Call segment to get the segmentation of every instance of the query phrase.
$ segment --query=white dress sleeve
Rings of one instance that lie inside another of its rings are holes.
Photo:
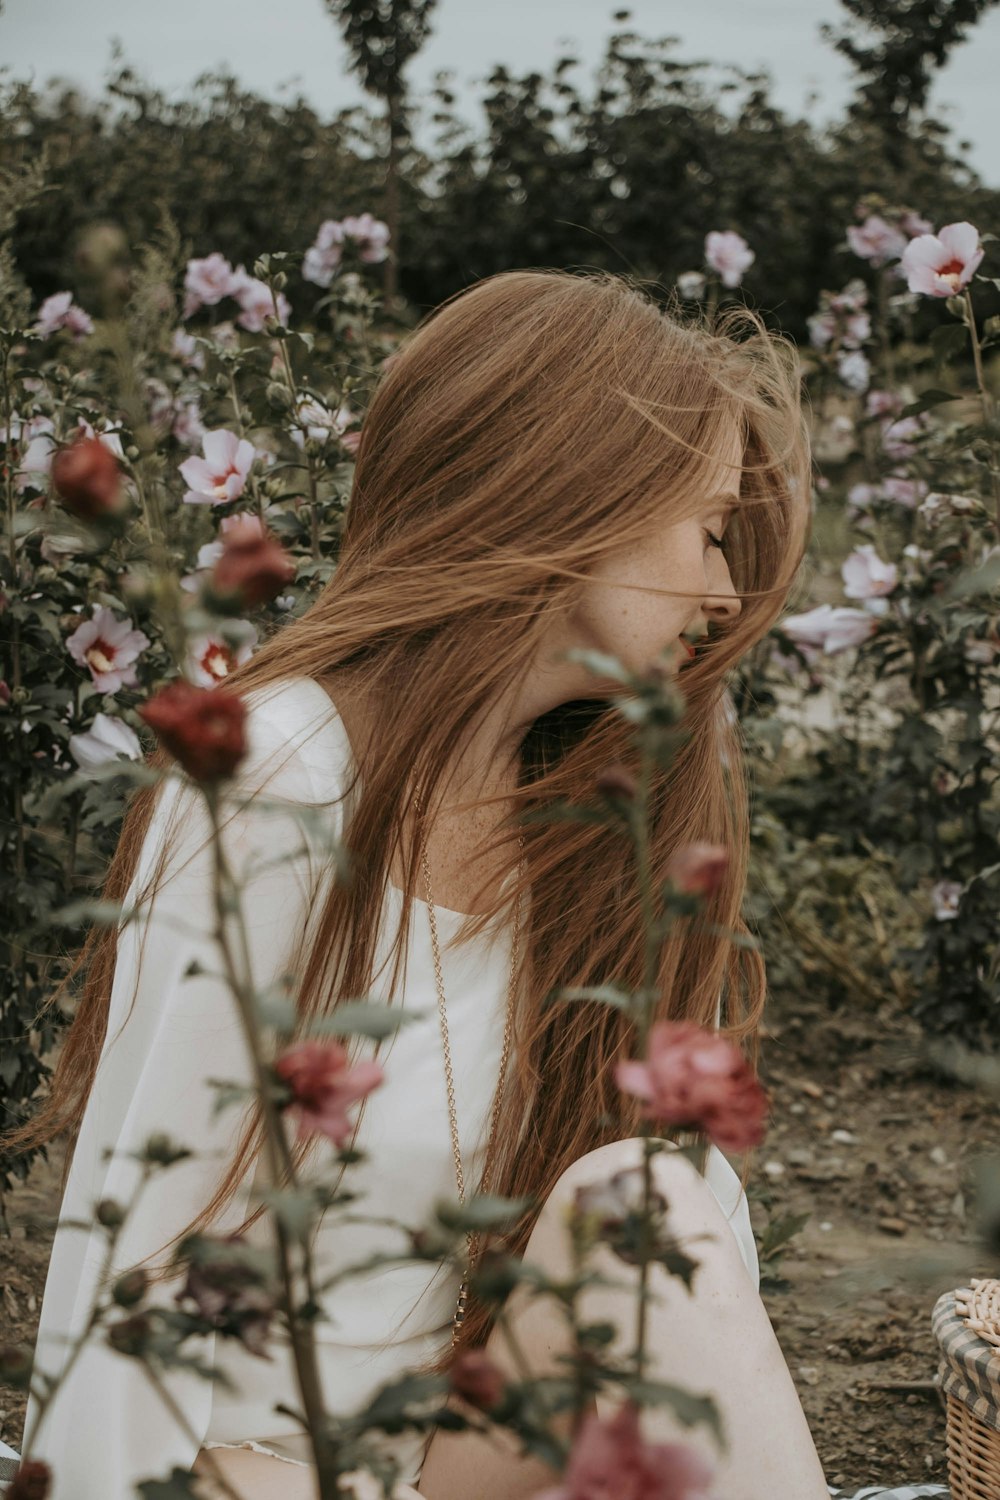
[[[222,978],[218,946],[212,935],[212,859],[207,811],[201,793],[177,773],[161,789],[126,908],[157,861],[169,827],[177,832],[150,912],[120,928],[107,1035],[77,1141],[49,1264],[35,1355],[35,1377],[60,1374],[68,1354],[67,1340],[82,1331],[94,1302],[108,1241],[103,1228],[74,1227],[63,1220],[92,1220],[96,1204],[107,1197],[127,1206],[142,1172],[124,1153],[140,1150],[151,1133],[164,1132],[196,1154],[152,1176],[120,1233],[113,1260],[116,1273],[150,1257],[158,1264],[169,1259],[164,1246],[206,1207],[231,1159],[253,1100],[212,1112],[216,1097],[208,1077],[251,1085],[254,1073],[235,998]],[[30,1456],[47,1461],[54,1473],[51,1500],[133,1500],[140,1480],[167,1477],[173,1465],[191,1468],[211,1420],[212,1381],[188,1371],[171,1371],[162,1377],[186,1424],[186,1432],[155,1391],[141,1362],[108,1348],[103,1330],[93,1331],[32,1439],[38,1403],[30,1396],[24,1433],[31,1443]],[[287,715],[255,703],[247,712],[248,754],[237,776],[238,789],[261,790],[262,797],[241,808],[222,831],[230,865],[244,884],[242,903],[248,932],[253,982],[258,992],[280,976],[311,905],[315,856],[292,810],[267,808],[264,799],[314,798],[307,762],[290,743]],[[238,1228],[253,1206],[248,1196],[252,1171],[207,1232],[218,1236]],[[183,1348],[212,1365],[216,1334],[188,1338]],[[169,1307],[184,1281],[179,1277],[153,1287],[147,1301]],[[194,959],[209,973],[184,977]],[[117,1154],[102,1161],[106,1145]]]

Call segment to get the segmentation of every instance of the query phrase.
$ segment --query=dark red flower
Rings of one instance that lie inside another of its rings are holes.
[[[482,1349],[469,1349],[461,1352],[456,1356],[449,1370],[449,1380],[453,1391],[471,1405],[483,1411],[489,1411],[500,1404],[506,1388],[506,1376]]]
[[[223,686],[202,688],[178,678],[136,711],[156,733],[162,745],[194,780],[204,784],[231,776],[247,751],[245,726],[246,708],[241,696]]]
[[[53,485],[65,508],[80,519],[92,521],[117,513],[122,509],[124,498],[121,483],[121,470],[117,457],[100,438],[83,435],[57,451],[52,458],[51,475]]]
[[[233,519],[233,523],[222,532],[223,551],[216,564],[209,581],[212,592],[224,597],[235,595],[243,608],[249,609],[274,598],[295,579],[296,565],[272,532],[265,531],[257,517],[242,515]]]
[[[6,1491],[6,1500],[46,1500],[51,1491],[52,1470],[44,1461],[27,1458],[20,1463]]]

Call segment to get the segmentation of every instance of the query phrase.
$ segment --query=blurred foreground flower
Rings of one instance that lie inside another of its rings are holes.
[[[133,627],[131,617],[119,622],[107,606],[95,606],[92,618],[79,626],[66,642],[70,654],[75,661],[89,670],[95,686],[106,692],[115,692],[123,686],[133,687],[137,685],[137,677],[134,664],[141,652],[151,644],[145,633]]]
[[[196,1305],[198,1314],[224,1335],[235,1338],[252,1354],[264,1359],[274,1360],[267,1346],[276,1309],[261,1268],[255,1261],[255,1251],[237,1231],[221,1238],[203,1238],[189,1261],[185,1284],[175,1295],[174,1301],[179,1304],[190,1298]]]
[[[209,580],[211,592],[219,597],[234,599],[243,609],[250,609],[275,598],[296,577],[296,564],[273,533],[264,529],[258,516],[242,515],[230,519],[235,523],[224,529],[221,535],[222,549]]]
[[[354,1128],[347,1112],[348,1106],[364,1098],[383,1081],[383,1070],[376,1061],[362,1061],[350,1067],[347,1050],[337,1041],[307,1041],[284,1052],[274,1065],[276,1073],[291,1089],[291,1098],[285,1107],[291,1107],[298,1115],[298,1137],[300,1141],[317,1132],[330,1137],[338,1147],[343,1146]]]
[[[238,498],[243,493],[248,475],[256,454],[254,447],[249,441],[226,429],[205,431],[202,441],[204,458],[192,457],[177,466],[189,487],[183,498],[184,503],[223,504]]]
[[[769,1097],[737,1048],[721,1035],[689,1021],[679,1022],[659,1021],[650,1028],[647,1061],[620,1061],[615,1068],[615,1080],[622,1091],[643,1100],[645,1117],[670,1126],[702,1131],[719,1147],[736,1151],[760,1144],[764,1137]]]
[[[489,1411],[499,1405],[505,1393],[507,1382],[503,1372],[482,1349],[465,1349],[458,1354],[449,1369],[449,1381],[452,1390],[471,1405],[483,1411]]]
[[[701,1455],[685,1445],[650,1443],[642,1437],[638,1407],[627,1402],[610,1420],[589,1414],[581,1425],[562,1483],[539,1494],[536,1500],[712,1500],[709,1488],[713,1472]]]
[[[906,272],[909,291],[939,297],[952,297],[968,284],[985,255],[977,229],[966,220],[942,226],[937,235],[922,234],[911,240],[902,255],[902,268]]]
[[[46,1500],[51,1493],[52,1471],[44,1461],[27,1458],[20,1463],[6,1490],[6,1500]]]
[[[69,736],[68,748],[82,771],[88,772],[115,760],[121,753],[133,760],[140,760],[142,754],[140,742],[134,731],[122,719],[99,712],[95,716],[89,731]]]
[[[80,519],[94,521],[121,511],[126,500],[121,483],[121,469],[111,444],[92,434],[79,437],[68,446],[57,450],[51,461],[51,475],[53,486],[65,508]]]
[[[136,711],[155,732],[161,744],[196,782],[209,783],[232,774],[246,753],[245,704],[239,695],[223,687],[202,688],[177,678]]]
[[[696,842],[680,848],[671,858],[666,867],[666,876],[681,892],[709,897],[718,888],[729,862],[728,850],[722,845],[700,842]]]

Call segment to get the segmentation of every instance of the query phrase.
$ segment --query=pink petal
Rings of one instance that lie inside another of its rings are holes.
[[[245,477],[249,471],[256,456],[256,451],[253,445],[249,440],[241,439],[236,449],[233,464],[236,470]]]
[[[623,1091],[645,1100],[652,1098],[654,1092],[648,1064],[634,1061],[621,1061],[615,1065],[614,1074],[616,1084]]]
[[[187,459],[178,466],[182,477],[193,490],[207,491],[211,484],[213,476],[213,472],[204,458],[195,456]]]
[[[233,467],[239,441],[235,433],[225,429],[216,429],[203,434],[203,449],[210,473],[214,475],[223,473]]]
[[[976,256],[979,249],[979,232],[969,221],[961,221],[944,226],[939,232],[937,237],[947,253],[947,259],[959,259],[966,264]],[[983,258],[980,252],[979,259]]]

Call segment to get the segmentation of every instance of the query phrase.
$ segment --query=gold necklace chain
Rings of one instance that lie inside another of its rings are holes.
[[[464,1174],[459,1139],[453,1072],[440,953],[423,828],[423,816],[419,800],[415,795],[414,800],[421,822],[421,854],[430,925],[451,1137],[458,1197],[463,1207],[466,1201]],[[512,1038],[514,1000],[520,926],[522,891],[518,891],[515,913],[506,1012],[498,1080],[494,1097],[486,1149],[486,1157],[480,1181],[480,1192],[486,1193],[492,1168],[497,1127]],[[470,1231],[467,1235],[468,1262],[460,1287],[452,1323],[452,1346],[457,1343],[468,1303],[469,1277],[477,1257],[480,1236]],[[519,835],[519,879],[523,874],[524,832]]]

